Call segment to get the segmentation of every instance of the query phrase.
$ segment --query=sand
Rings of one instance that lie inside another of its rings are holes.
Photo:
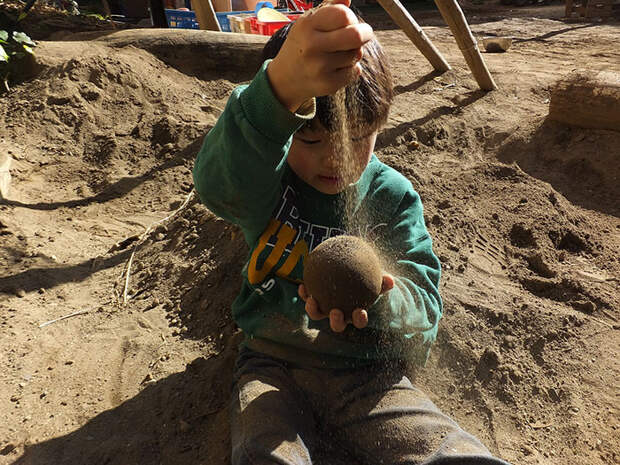
[[[12,155],[10,192],[0,206],[0,464],[228,464],[229,456],[227,402],[238,335],[228,309],[240,285],[240,270],[247,252],[241,233],[194,201],[142,241],[137,240],[148,226],[174,212],[192,191],[191,167],[205,132],[214,124],[234,86],[251,78],[248,73],[184,72],[134,45],[114,50],[98,42],[41,42],[36,50],[41,67],[38,75],[1,99],[0,151]],[[388,123],[377,142],[377,156],[406,175],[423,198],[427,223],[443,265],[444,316],[429,363],[414,380],[439,406],[501,456],[515,463],[607,465],[620,459],[617,406],[620,250],[619,132],[578,129],[547,121],[549,91],[554,82],[576,67],[619,71],[618,24],[567,24],[560,21],[563,5],[516,12],[497,10],[489,16],[469,12],[475,36],[512,36],[513,44],[508,53],[483,55],[500,89],[487,95],[479,92],[448,29],[432,14],[417,15],[429,36],[455,69],[438,77],[402,33],[380,14],[370,18],[393,64],[396,98]],[[136,245],[127,306],[117,305],[124,269]],[[78,315],[41,327],[42,323],[81,311]]]

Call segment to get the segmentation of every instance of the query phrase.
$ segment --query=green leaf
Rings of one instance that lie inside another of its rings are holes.
[[[32,46],[36,45],[29,36],[24,33],[20,32],[14,32],[13,35],[13,40],[14,40],[19,43],[28,45]]]
[[[24,51],[31,55],[34,55],[34,52],[32,48],[27,45],[23,44],[22,44]]]
[[[21,12],[17,20],[17,22],[21,21],[27,17],[28,13],[22,12]]]
[[[4,48],[0,45],[0,62],[8,62],[9,58],[9,57]]]
[[[0,30],[0,42],[5,43],[8,41],[9,36],[8,32],[4,30]]]

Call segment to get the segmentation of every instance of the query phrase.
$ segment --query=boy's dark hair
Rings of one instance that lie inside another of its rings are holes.
[[[352,127],[362,127],[370,129],[377,129],[386,122],[393,97],[393,85],[387,57],[378,41],[374,38],[363,46],[363,56],[360,62],[362,71],[360,77],[346,87],[346,111]],[[315,118],[328,130],[333,131],[337,123],[334,114],[334,102],[332,96],[321,96],[316,98],[317,111]],[[277,55],[294,23],[290,23],[273,34],[263,49],[263,60],[272,59]]]

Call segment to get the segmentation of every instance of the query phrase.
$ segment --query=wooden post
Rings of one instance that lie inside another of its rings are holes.
[[[168,28],[168,24],[167,19],[165,14],[165,10],[163,0],[149,0],[150,14],[153,25],[156,28]]]
[[[108,0],[102,0],[103,5],[105,14],[109,18],[110,24],[111,24],[113,29],[116,29],[116,26],[113,21],[112,16],[111,10],[109,5]]]
[[[426,35],[422,29],[398,0],[377,0],[378,2],[413,43],[428,60],[436,71],[443,72],[450,70],[450,66]]]
[[[478,84],[482,90],[488,91],[496,89],[497,87],[483,60],[477,45],[462,11],[456,0],[434,0],[444,20],[449,26],[464,57]]]
[[[196,17],[199,23],[200,29],[204,30],[221,31],[219,23],[216,16],[214,8],[210,0],[192,0],[192,6],[196,13]]]

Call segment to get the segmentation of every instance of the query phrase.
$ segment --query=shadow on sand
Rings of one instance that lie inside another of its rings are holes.
[[[23,454],[13,464],[18,465],[66,465],[85,464],[92,465],[201,464],[223,465],[229,463],[230,449],[230,435],[227,403],[231,386],[233,361],[236,356],[236,344],[232,344],[218,356],[207,359],[199,358],[188,364],[185,371],[174,374],[150,384],[134,397],[111,409],[100,413],[74,432],[39,443],[26,446]]]
[[[548,183],[571,202],[584,208],[620,217],[620,189],[617,180],[620,175],[620,167],[617,161],[617,149],[620,144],[620,133],[614,131],[587,129],[568,126],[546,119],[537,124],[532,132],[527,131],[513,136],[498,150],[497,158],[504,163],[517,163],[521,169],[536,178]]]

